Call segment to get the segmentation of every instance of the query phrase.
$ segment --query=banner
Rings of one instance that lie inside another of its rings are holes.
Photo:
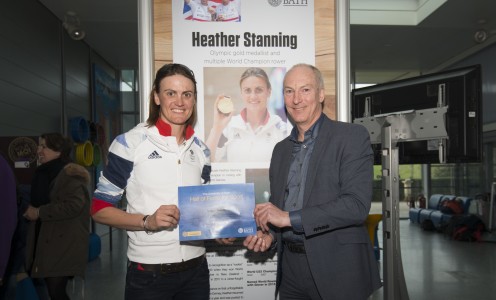
[[[270,196],[268,172],[272,151],[275,144],[289,135],[292,127],[285,114],[282,86],[285,72],[292,66],[299,63],[315,64],[314,13],[314,2],[298,0],[172,0],[173,61],[188,66],[196,74],[198,94],[198,121],[194,131],[209,145],[212,156],[212,183],[254,183],[256,203],[267,202]],[[276,258],[273,253],[253,253],[242,247],[243,238],[239,238],[234,246],[220,246],[214,240],[207,243],[207,257],[211,274],[211,299],[273,299],[275,290]]]

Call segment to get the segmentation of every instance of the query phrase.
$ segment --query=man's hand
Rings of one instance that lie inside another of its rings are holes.
[[[259,230],[256,235],[247,236],[244,241],[243,244],[247,249],[252,250],[255,252],[263,252],[267,251],[270,247],[274,239],[273,239],[272,235],[268,232],[263,232]]]
[[[280,228],[287,227],[291,226],[289,216],[289,212],[283,211],[278,208],[271,203],[268,202],[266,203],[257,204],[254,211],[254,214],[257,225],[264,232],[269,232],[269,224]]]

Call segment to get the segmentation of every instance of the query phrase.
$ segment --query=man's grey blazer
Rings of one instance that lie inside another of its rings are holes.
[[[373,154],[370,143],[369,134],[363,126],[333,121],[324,116],[309,164],[307,175],[302,212],[302,221],[305,238],[304,242],[309,266],[322,299],[363,300],[381,286],[377,262],[375,258],[368,233],[364,224],[371,206],[373,173]],[[269,172],[271,195],[270,202],[282,209],[291,159],[293,143],[288,137],[276,145],[273,151]],[[281,262],[284,257],[281,233],[276,231],[278,255],[278,266],[277,287],[279,287],[281,275]]]

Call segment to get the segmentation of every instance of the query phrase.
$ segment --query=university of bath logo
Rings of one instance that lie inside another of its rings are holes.
[[[282,2],[282,0],[268,0],[268,2],[271,6],[275,7],[279,6]]]
[[[280,6],[281,4],[284,6],[307,6],[308,4],[308,0],[267,0],[270,5],[274,7]]]

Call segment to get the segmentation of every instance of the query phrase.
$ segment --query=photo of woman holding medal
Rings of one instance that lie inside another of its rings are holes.
[[[240,97],[236,95],[222,93],[217,96],[213,106],[213,123],[206,142],[211,152],[212,162],[269,162],[275,144],[287,136],[287,123],[277,113],[269,112],[269,106],[273,92],[271,82],[266,72],[262,68],[252,67],[242,71],[239,82],[240,94],[244,108],[238,109],[239,113],[235,114],[236,108],[234,97]]]

